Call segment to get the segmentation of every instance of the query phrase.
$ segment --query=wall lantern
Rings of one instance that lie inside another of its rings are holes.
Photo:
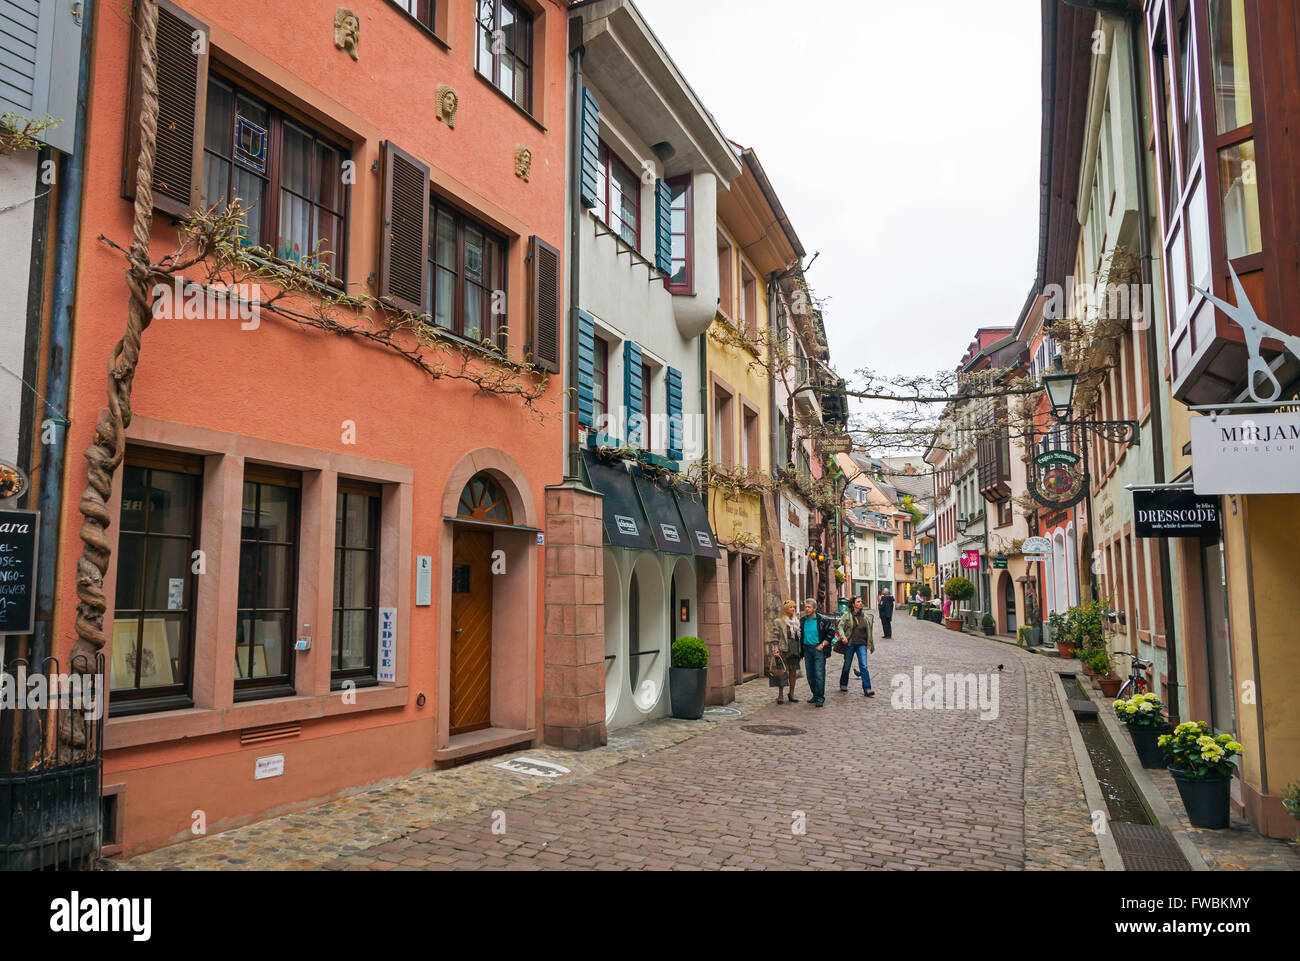
[[[689,622],[690,618],[690,603],[689,599],[683,599],[680,603],[680,621],[684,623]]]

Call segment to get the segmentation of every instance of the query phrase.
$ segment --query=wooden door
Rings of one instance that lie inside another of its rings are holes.
[[[491,569],[492,535],[487,532],[457,529],[453,535],[450,690],[449,724],[452,735],[490,727],[492,608],[492,576]]]

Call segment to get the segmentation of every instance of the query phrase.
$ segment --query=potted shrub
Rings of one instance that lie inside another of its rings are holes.
[[[703,715],[707,694],[707,668],[709,657],[707,645],[698,637],[684,636],[673,642],[671,649],[671,663],[669,675],[672,717],[682,719],[700,719]]]
[[[1087,654],[1087,662],[1102,694],[1106,697],[1115,697],[1123,683],[1122,679],[1112,672],[1112,657],[1106,646],[1096,646],[1088,649]]]
[[[981,624],[983,631],[986,636],[993,636],[996,626],[994,618],[991,613],[986,612],[982,617]]]
[[[1065,616],[1059,612],[1051,612],[1048,619],[1049,639],[1057,645],[1058,653],[1061,658],[1069,659],[1075,656],[1074,640],[1069,628],[1069,624]]]
[[[944,586],[944,594],[955,603],[967,600],[974,596],[975,590],[973,583],[965,577],[958,576],[949,579]],[[946,625],[949,630],[960,631],[963,623],[961,617],[947,616]]]
[[[1245,749],[1228,734],[1213,735],[1210,726],[1204,722],[1185,722],[1178,725],[1172,733],[1161,735],[1158,740],[1168,767],[1174,778],[1192,826],[1220,830],[1229,826],[1230,779],[1237,768],[1233,759]]]
[[[1165,717],[1164,706],[1154,693],[1143,693],[1126,700],[1115,700],[1114,706],[1117,716],[1125,724],[1143,768],[1156,769],[1164,765],[1163,753],[1158,743],[1160,736],[1169,733],[1171,729]]]
[[[1282,803],[1285,810],[1296,820],[1300,822],[1300,779],[1289,784],[1282,796]],[[1291,843],[1300,845],[1300,830]]]

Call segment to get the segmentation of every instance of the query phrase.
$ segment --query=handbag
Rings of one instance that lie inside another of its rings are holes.
[[[837,638],[832,647],[832,651],[837,654],[846,654],[848,649],[845,641]]]

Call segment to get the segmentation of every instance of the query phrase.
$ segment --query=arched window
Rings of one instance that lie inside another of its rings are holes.
[[[466,519],[504,524],[513,524],[511,509],[504,490],[489,474],[481,473],[474,476],[465,487],[459,499],[457,516]]]

